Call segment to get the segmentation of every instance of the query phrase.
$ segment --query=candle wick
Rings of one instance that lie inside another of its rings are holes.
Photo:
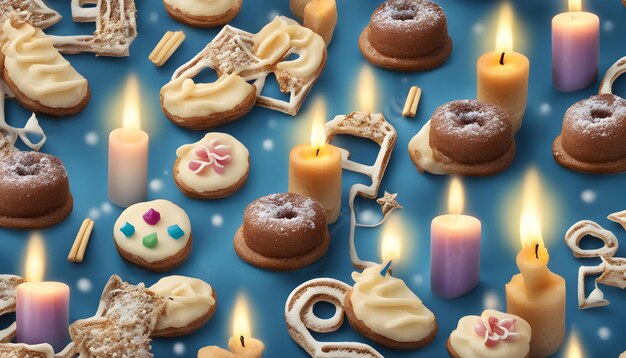
[[[499,61],[500,65],[504,65],[504,62],[505,52],[502,52],[501,56]]]
[[[245,347],[245,339],[243,335],[240,336],[240,340],[242,347],[246,348]]]
[[[385,277],[387,273],[391,266],[392,262],[392,260],[389,260],[387,264],[385,266],[380,272],[381,276]]]
[[[538,242],[535,246],[535,255],[537,259],[539,258],[538,255],[539,245]]]
[[[316,147],[316,158],[319,154],[320,150],[319,146],[317,149]]]

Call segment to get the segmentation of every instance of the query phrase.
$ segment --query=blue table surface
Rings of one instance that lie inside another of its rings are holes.
[[[184,264],[168,274],[191,275],[205,280],[215,287],[219,304],[213,319],[197,332],[184,337],[154,340],[153,350],[157,357],[194,356],[199,348],[208,345],[225,346],[230,333],[231,312],[237,292],[246,291],[254,313],[254,335],[266,343],[265,357],[298,357],[306,355],[287,333],[284,318],[284,303],[291,290],[310,278],[331,277],[350,283],[351,265],[348,253],[349,210],[346,204],[348,186],[368,179],[355,174],[345,174],[341,217],[330,229],[333,240],[326,256],[313,266],[296,272],[279,273],[260,270],[242,262],[233,251],[232,237],[241,224],[244,207],[259,196],[287,190],[288,152],[295,143],[305,141],[310,129],[307,113],[314,96],[323,96],[328,104],[328,118],[358,109],[355,99],[357,77],[363,67],[371,67],[376,77],[376,107],[398,129],[398,139],[380,190],[399,194],[406,231],[404,258],[395,265],[394,275],[403,279],[436,315],[440,330],[435,342],[417,351],[400,352],[373,345],[387,357],[445,357],[445,341],[461,316],[480,313],[486,307],[505,309],[504,285],[518,270],[514,261],[518,246],[519,193],[524,173],[532,166],[540,170],[543,186],[543,231],[550,253],[550,269],[567,279],[567,335],[576,330],[588,357],[615,357],[626,348],[624,328],[626,295],[621,289],[603,287],[611,306],[579,311],[576,297],[578,266],[598,264],[595,259],[575,259],[562,240],[568,226],[581,219],[595,220],[625,241],[626,232],[619,226],[606,220],[606,215],[626,208],[625,175],[585,175],[569,171],[555,164],[551,152],[552,141],[560,131],[562,115],[570,105],[595,93],[598,84],[574,93],[559,93],[551,85],[550,21],[553,15],[564,10],[565,1],[515,1],[517,50],[526,54],[531,62],[529,98],[524,124],[517,136],[517,154],[513,165],[500,175],[484,178],[465,178],[467,212],[480,218],[483,224],[481,282],[475,290],[459,299],[445,300],[432,295],[429,283],[429,220],[445,211],[444,201],[449,178],[418,174],[409,158],[406,145],[438,106],[448,101],[475,97],[475,59],[493,46],[494,21],[500,2],[451,0],[442,1],[454,44],[452,55],[444,65],[430,72],[400,73],[370,66],[358,51],[357,40],[379,0],[338,0],[339,21],[328,55],[327,65],[298,116],[293,117],[258,107],[239,121],[217,128],[238,138],[252,152],[249,183],[229,198],[213,201],[192,200],[181,194],[170,176],[177,146],[197,141],[204,133],[185,130],[171,124],[160,111],[158,91],[177,67],[192,57],[212,39],[219,29],[194,29],[169,19],[160,1],[138,1],[138,34],[128,58],[97,58],[89,54],[66,56],[89,81],[93,98],[84,112],[69,118],[39,117],[49,138],[42,150],[60,157],[66,164],[75,201],[73,214],[61,224],[43,231],[47,248],[47,279],[63,281],[71,286],[71,320],[88,317],[95,313],[103,285],[113,273],[130,282],[152,284],[164,275],[145,270],[120,259],[112,239],[113,223],[122,210],[107,200],[107,136],[111,129],[122,125],[118,102],[127,75],[137,73],[142,87],[142,117],[145,130],[150,133],[149,199],[164,198],[183,206],[193,221],[194,250]],[[619,0],[589,0],[583,5],[601,18],[600,73],[625,54],[626,10]],[[287,0],[244,0],[243,9],[230,24],[255,33],[278,13],[290,16]],[[22,274],[23,254],[29,231],[1,230],[0,272]],[[163,68],[154,67],[146,58],[166,30],[183,30],[188,38]],[[82,219],[89,216],[95,220],[95,229],[83,264],[69,263],[66,258]],[[56,34],[90,33],[94,25],[72,23],[68,1],[50,0],[49,5],[64,14],[64,20],[47,31]],[[365,259],[378,260],[380,228],[357,230],[358,253]],[[416,118],[404,118],[399,114],[407,92],[413,83],[422,87],[424,92]],[[341,138],[341,144],[355,149],[355,159],[372,163],[378,148],[368,142]],[[319,341],[368,341],[345,324],[338,332],[316,336]],[[372,202],[357,198],[358,216],[366,221],[380,212]],[[11,101],[6,112],[11,123],[23,123],[30,114]],[[626,94],[626,80],[616,82],[615,93]],[[616,256],[626,256],[626,249],[621,248]]]

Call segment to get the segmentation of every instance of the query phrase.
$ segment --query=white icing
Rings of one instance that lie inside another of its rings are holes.
[[[4,66],[11,80],[23,95],[48,107],[57,108],[69,108],[78,105],[87,95],[88,83],[55,48],[51,39],[47,37],[41,30],[37,29],[26,23],[16,26],[8,19],[2,26],[2,39],[4,43],[2,50],[4,57]]]
[[[355,316],[374,332],[382,336],[398,342],[418,342],[430,336],[436,327],[435,316],[407,286],[403,281],[388,274],[383,277],[380,273],[382,266],[373,266],[365,269],[362,273],[355,272],[351,275],[355,283],[350,297]]]
[[[189,277],[173,275],[165,277],[161,279],[149,288],[151,290],[165,299],[166,305],[165,313],[159,317],[156,328],[160,330],[168,328],[176,328],[185,327],[206,315],[215,303],[213,296],[213,289],[209,284],[199,279]]]
[[[486,310],[479,316],[472,315],[463,317],[459,320],[457,327],[450,335],[450,343],[455,352],[461,357],[491,358],[526,357],[530,349],[531,327],[526,321],[519,317],[493,310]],[[490,317],[495,317],[500,320],[509,319],[516,319],[515,328],[516,337],[504,340],[500,340],[495,346],[487,347],[483,336],[476,334],[475,329],[476,324],[481,320],[485,320]]]
[[[193,16],[218,16],[224,14],[229,10],[238,6],[238,0],[164,0],[166,4],[186,14]]]
[[[173,203],[166,200],[157,200],[135,204],[124,210],[114,225],[114,238],[117,245],[125,251],[138,256],[149,262],[156,262],[172,256],[181,251],[186,246],[191,234],[191,226],[190,221],[185,211]],[[159,212],[161,216],[159,222],[155,225],[149,225],[143,220],[143,215],[151,208]],[[143,237],[149,235],[156,232],[158,237],[158,244],[153,248],[148,248],[143,245]],[[176,224],[184,231],[184,235],[178,239],[171,238],[166,228]],[[119,229],[127,222],[135,227],[135,232],[131,237],[127,238]]]
[[[220,76],[214,83],[195,83],[192,78],[188,78],[183,76],[171,81],[161,88],[161,94],[163,98],[163,107],[171,114],[180,117],[200,117],[232,110],[238,105],[244,102],[254,88],[241,77],[234,74]]]
[[[215,191],[227,188],[238,182],[248,172],[249,164],[249,153],[246,147],[234,137],[224,133],[213,132],[205,135],[203,139],[195,143],[181,146],[177,149],[176,154],[180,160],[177,167],[179,175],[179,179],[186,185],[198,192],[208,192]],[[196,173],[189,168],[189,162],[198,159],[194,151],[202,145],[206,145],[216,138],[221,144],[230,146],[230,151],[231,161],[225,165],[224,172],[220,174],[216,172],[211,168],[205,168],[201,173]]]
[[[434,159],[432,149],[429,144],[430,140],[430,119],[411,140],[409,143],[409,151],[412,153],[420,153],[419,157],[416,161],[417,164],[427,172],[438,175],[445,175],[446,173],[440,163]]]

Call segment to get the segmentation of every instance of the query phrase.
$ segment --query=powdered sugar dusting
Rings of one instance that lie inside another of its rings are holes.
[[[316,213],[323,210],[320,204],[310,198],[303,196],[290,193],[284,194],[272,194],[258,199],[249,205],[246,211],[247,220],[257,223],[262,223],[268,226],[269,230],[276,230],[278,234],[285,233],[290,233],[300,228],[305,227],[312,230],[316,227],[315,223]]]
[[[388,26],[397,29],[405,29],[410,32],[413,25],[421,25],[433,23],[439,21],[444,15],[443,11],[435,4],[429,1],[415,0],[387,0],[377,9],[372,16],[372,21],[383,26]]]
[[[595,137],[608,137],[626,125],[626,100],[610,94],[594,96],[576,103],[569,108],[566,113],[564,119],[565,124],[570,126],[574,131]]]
[[[495,106],[479,102],[475,100],[459,100],[444,104],[438,108],[433,115],[431,126],[436,130],[446,132],[460,138],[472,138],[476,140],[485,140],[497,133],[500,133],[511,129],[511,124],[508,122],[506,114]]]
[[[61,179],[67,178],[67,174],[60,159],[48,154],[35,152],[17,152],[1,161],[0,162],[0,179],[2,182],[17,186],[46,186]]]

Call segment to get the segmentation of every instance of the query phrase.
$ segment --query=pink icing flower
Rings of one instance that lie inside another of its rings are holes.
[[[191,161],[188,166],[193,173],[198,174],[202,172],[205,168],[210,167],[218,174],[223,174],[225,170],[226,165],[230,163],[232,159],[230,152],[230,146],[220,143],[219,139],[215,138],[209,141],[208,145],[201,145],[195,149],[195,154],[197,159]]]
[[[491,316],[488,318],[481,317],[473,329],[475,333],[480,336],[484,336],[484,344],[488,347],[495,347],[501,340],[514,339],[519,337],[519,333],[515,332],[516,319],[508,318],[500,320],[495,317]]]

